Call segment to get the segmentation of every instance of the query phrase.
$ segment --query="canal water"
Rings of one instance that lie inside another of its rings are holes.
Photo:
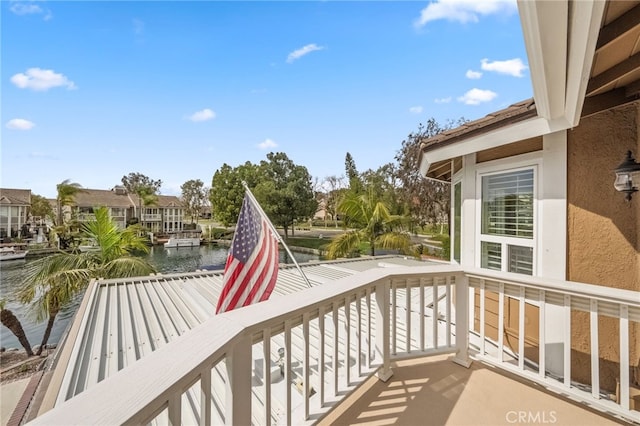
[[[199,247],[173,249],[167,249],[161,246],[153,246],[148,256],[150,261],[158,271],[166,274],[170,273],[189,272],[199,269],[223,269],[227,256],[228,248],[211,245],[203,245]],[[34,314],[26,307],[11,300],[11,293],[22,280],[24,265],[32,260],[15,260],[0,262],[0,298],[8,300],[6,308],[11,310],[20,320],[31,345],[35,346],[40,344],[47,321],[36,324]],[[58,342],[76,311],[82,298],[82,293],[77,299],[58,314],[49,339],[50,345]],[[0,326],[0,347],[9,348],[21,348],[20,344],[12,333],[5,326]],[[298,264],[319,259],[318,255],[294,252]],[[280,263],[293,263],[287,253],[280,250]]]

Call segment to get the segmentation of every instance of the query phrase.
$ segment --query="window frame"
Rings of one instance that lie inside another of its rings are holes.
[[[477,268],[487,269],[481,267],[482,261],[482,242],[496,243],[501,244],[501,267],[500,272],[515,273],[509,271],[509,246],[531,247],[532,251],[532,276],[536,276],[538,272],[537,252],[540,227],[539,195],[542,181],[542,156],[540,152],[534,152],[512,157],[476,164],[476,197],[475,232],[475,258],[474,263]],[[532,169],[533,173],[533,232],[532,238],[525,238],[487,234],[482,234],[482,217],[483,213],[482,190],[482,177],[515,172]]]

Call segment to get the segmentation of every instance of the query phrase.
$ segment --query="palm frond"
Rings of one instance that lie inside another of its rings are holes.
[[[379,247],[387,249],[396,249],[400,250],[403,254],[407,254],[410,252],[411,240],[410,236],[406,233],[402,232],[386,232],[376,238],[376,243]]]
[[[348,231],[334,238],[327,246],[327,253],[326,255],[328,259],[334,259],[346,256],[359,247],[361,240],[361,233],[357,231]]]

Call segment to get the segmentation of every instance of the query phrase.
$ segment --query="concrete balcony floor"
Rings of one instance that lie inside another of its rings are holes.
[[[508,373],[504,373],[476,361],[467,369],[451,361],[452,356],[441,356],[431,358],[397,362],[393,369],[394,375],[385,383],[373,376],[322,420],[319,425],[500,425],[527,424],[590,425],[605,426],[625,423],[601,414],[533,384],[529,384]]]

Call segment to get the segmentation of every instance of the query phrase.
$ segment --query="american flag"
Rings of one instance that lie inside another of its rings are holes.
[[[278,241],[267,222],[267,218],[262,216],[260,207],[256,205],[247,192],[240,212],[236,229],[228,255],[223,276],[223,289],[219,298],[216,313],[220,313],[268,299],[274,287],[277,278],[279,257],[278,250]]]

